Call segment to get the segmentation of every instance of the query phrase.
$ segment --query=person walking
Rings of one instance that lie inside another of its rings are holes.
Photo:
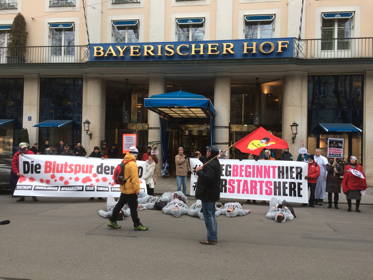
[[[120,218],[119,213],[124,205],[128,204],[130,211],[135,231],[147,231],[149,228],[143,225],[140,221],[137,210],[138,206],[137,194],[140,192],[140,182],[138,174],[138,168],[136,163],[136,159],[138,155],[138,150],[135,146],[131,146],[125,156],[123,160],[123,174],[124,181],[120,188],[121,194],[119,200],[113,210],[108,227],[114,229],[119,229],[122,227],[116,223]],[[122,173],[121,165],[118,165],[114,172],[114,177],[118,176],[118,173]]]
[[[357,158],[354,156],[350,156],[349,164],[345,166],[344,173],[342,183],[342,187],[343,191],[346,196],[348,204],[348,210],[350,213],[352,206],[352,200],[356,200],[356,212],[361,212],[359,208],[361,200],[361,192],[367,189],[366,177],[364,173],[363,167],[357,163]]]
[[[19,168],[19,157],[24,154],[35,154],[30,150],[29,149],[29,144],[25,142],[21,142],[19,145],[19,149],[13,156],[11,166],[10,184],[13,191],[12,192],[12,193],[14,197],[14,192],[16,188],[18,180],[21,175]],[[25,197],[23,196],[16,201],[19,202],[25,201]],[[37,201],[37,198],[34,196],[32,197],[34,201]]]
[[[304,178],[308,180],[308,187],[310,192],[309,197],[309,207],[314,207],[315,201],[315,192],[317,180],[320,174],[320,168],[314,159],[314,155],[309,155],[308,158],[308,175]]]
[[[320,175],[317,180],[315,193],[315,197],[316,205],[320,205],[321,206],[325,196],[326,188],[327,170],[327,166],[329,163],[326,157],[321,154],[321,149],[316,149],[314,157],[315,162],[319,165],[320,169]]]
[[[215,212],[215,204],[220,198],[220,189],[221,171],[221,167],[217,155],[219,155],[219,150],[216,146],[212,146],[207,149],[206,155],[208,160],[204,166],[200,166],[196,168],[196,170],[198,177],[196,192],[196,198],[202,200],[202,211],[207,231],[207,239],[200,241],[200,244],[205,245],[216,245],[218,241],[217,236],[217,222]]]
[[[146,183],[147,191],[148,195],[154,195],[154,190],[155,184],[154,180],[155,166],[156,165],[153,159],[153,156],[149,154],[145,163],[145,166],[144,179]]]
[[[339,209],[338,205],[339,199],[339,194],[341,191],[341,187],[343,172],[343,167],[335,158],[329,160],[329,164],[327,167],[328,174],[327,176],[326,191],[328,194],[328,208],[332,208],[333,198],[333,193],[334,195],[334,205],[335,209]]]
[[[178,148],[178,153],[175,157],[176,172],[177,180],[177,191],[182,191],[185,195],[186,193],[186,177],[188,173],[188,164],[186,156],[184,154],[184,150],[183,146]]]
[[[73,152],[75,156],[86,156],[86,153],[87,155],[85,148],[81,145],[82,144],[78,142],[74,148]]]

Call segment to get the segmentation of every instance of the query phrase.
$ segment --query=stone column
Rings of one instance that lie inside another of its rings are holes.
[[[24,76],[24,86],[23,109],[23,128],[27,129],[29,136],[30,145],[35,144],[33,143],[38,143],[38,137],[39,129],[32,126],[39,122],[40,98],[40,78],[36,74],[32,76]]]
[[[94,146],[100,146],[101,140],[105,140],[105,93],[103,84],[103,80],[99,78],[89,77],[84,77],[83,84],[82,124],[82,144],[85,148],[88,154],[93,150]],[[90,127],[90,131],[92,134],[92,140],[89,136],[84,130],[83,122],[88,119],[91,122]]]
[[[283,104],[282,127],[282,138],[289,143],[289,150],[295,158],[298,154],[299,147],[307,147],[307,117],[308,113],[307,108],[307,75],[304,73],[295,73],[286,76],[285,81],[283,97]],[[294,122],[298,123],[298,134],[296,135],[295,144],[292,143],[292,134],[290,125]]]
[[[160,173],[162,162],[162,152],[160,143],[161,141],[160,122],[159,115],[149,110],[148,111],[148,143],[153,145],[153,143],[157,145],[158,156],[157,156],[159,160],[158,165],[156,170],[158,176]],[[149,96],[165,93],[165,82],[163,77],[151,77],[149,80]]]
[[[373,153],[369,150],[373,145],[373,131],[369,123],[373,118],[373,71],[367,71],[365,77],[364,100],[364,108],[363,131],[363,164],[365,173],[367,177],[367,182],[369,186],[373,185]]]
[[[216,113],[215,120],[215,145],[219,147],[222,151],[227,151],[227,155],[229,156],[229,149],[228,151],[229,143],[229,136],[230,114],[230,107],[231,85],[231,81],[230,77],[218,77],[215,79],[214,98],[214,105]]]

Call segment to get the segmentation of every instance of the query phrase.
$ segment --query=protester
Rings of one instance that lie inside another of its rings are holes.
[[[332,208],[333,197],[332,197],[334,193],[334,205],[335,209],[338,209],[339,194],[341,191],[341,187],[343,172],[343,167],[335,158],[333,159],[329,159],[329,164],[327,167],[327,173],[328,171],[327,178],[326,191],[328,194],[328,208]]]
[[[320,168],[320,175],[318,178],[316,186],[315,195],[315,200],[317,205],[322,205],[323,200],[325,196],[326,188],[327,170],[327,166],[329,163],[326,157],[323,156],[320,149],[316,149],[314,159],[319,166]]]
[[[111,158],[117,158],[121,157],[119,155],[119,151],[116,145],[114,143],[109,150],[108,153],[108,157]]]
[[[280,160],[287,161],[293,161],[293,156],[289,151],[289,149],[284,149],[281,155]]]
[[[207,240],[200,241],[201,244],[206,245],[213,245],[217,244],[217,222],[215,214],[215,203],[219,200],[220,196],[220,190],[221,168],[217,155],[219,154],[219,150],[216,146],[212,146],[207,149],[207,154],[206,154],[208,162],[204,166],[200,166],[196,168],[196,170],[198,177],[196,192],[196,198],[202,200],[202,210],[204,218],[207,231]]]
[[[304,147],[303,147],[299,149],[298,154],[297,161],[306,162],[308,162],[308,156],[309,158],[308,150]]]
[[[308,175],[304,178],[308,180],[308,187],[310,192],[309,197],[309,207],[314,207],[315,201],[315,192],[317,180],[320,174],[320,169],[319,165],[315,162],[314,157],[314,155],[309,155],[308,160]]]
[[[152,158],[156,165],[158,164],[159,160],[157,156],[158,153],[157,148],[156,146],[152,148],[151,152]]]
[[[73,152],[75,156],[86,156],[86,153],[87,155],[85,148],[81,145],[82,144],[78,142],[75,146]]]
[[[62,154],[63,150],[64,152],[64,147],[65,145],[63,140],[60,140],[56,150],[58,155]]]
[[[99,147],[97,146],[95,146],[93,151],[92,152],[89,156],[89,157],[102,158],[103,156],[103,154],[101,152]]]
[[[151,155],[152,149],[150,146],[148,146],[145,153],[143,153],[142,158],[143,161],[147,161],[148,157]]]
[[[34,143],[32,147],[30,149],[34,154],[38,154],[39,150],[38,149],[38,144],[36,143]]]
[[[104,158],[108,158],[108,154],[109,150],[107,146],[106,142],[102,142],[101,148],[101,152],[102,152]]]
[[[138,207],[137,195],[140,191],[140,182],[138,174],[138,168],[136,162],[136,158],[138,155],[138,150],[135,146],[131,146],[128,153],[125,156],[123,160],[124,167],[124,183],[120,187],[121,194],[119,200],[113,210],[112,216],[108,225],[111,229],[119,229],[122,227],[116,223],[120,218],[119,213],[122,208],[124,204],[128,204],[131,213],[131,217],[134,225],[134,230],[139,231],[147,231],[149,228],[141,224],[140,220],[138,217],[137,207]],[[114,177],[121,173],[121,166],[119,165],[114,172]]]
[[[276,197],[272,197],[269,204],[269,208],[267,213],[266,214],[266,218],[273,220],[279,223],[282,223],[288,221],[292,221],[296,217],[295,214],[294,209],[284,201],[282,201]]]
[[[65,155],[69,156],[74,155],[73,151],[71,150],[69,145],[65,144],[67,145],[64,145],[64,149],[61,153],[61,155]]]
[[[197,150],[194,154],[194,158],[195,157],[201,161],[203,163],[205,163],[207,161],[206,157],[203,156],[201,152]]]
[[[22,174],[20,173],[19,166],[19,159],[20,155],[27,154],[34,154],[30,149],[29,151],[29,147],[28,143],[22,142],[19,145],[19,150],[13,155],[11,167],[11,173],[10,180],[11,180],[10,184],[12,188],[13,192],[13,196],[19,178]],[[25,201],[25,197],[23,196],[16,201],[19,202]],[[34,201],[38,201],[37,200],[36,196],[32,197]]]
[[[271,151],[267,149],[265,150],[264,151],[264,157],[261,159],[266,160],[276,160],[273,156],[272,158]]]
[[[177,180],[177,191],[182,191],[185,195],[186,193],[186,177],[188,173],[189,169],[188,168],[188,164],[186,156],[184,155],[184,151],[183,147],[179,147],[178,149],[178,153],[175,157],[176,172]]]
[[[49,152],[48,148],[49,150],[51,146],[49,143],[49,140],[45,140],[44,143],[40,148],[40,153],[43,154],[48,154],[48,150]]]
[[[348,206],[348,211],[351,211],[352,205],[352,200],[356,200],[356,212],[361,212],[359,208],[361,200],[361,192],[367,189],[366,177],[364,173],[363,167],[357,163],[357,158],[354,156],[350,156],[349,164],[345,166],[343,179],[342,184],[343,191],[347,198]]]
[[[155,163],[152,155],[148,155],[146,162],[144,174],[143,179],[144,179],[146,183],[147,191],[148,195],[154,195],[154,189],[155,185],[154,181]]]

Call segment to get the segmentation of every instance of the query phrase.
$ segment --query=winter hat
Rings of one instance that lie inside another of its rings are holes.
[[[357,157],[352,155],[350,156],[350,160],[354,160],[357,161]]]
[[[29,144],[25,142],[21,142],[19,145],[20,150],[21,149],[26,148],[30,145]]]
[[[310,159],[314,160],[314,155],[312,154],[308,156],[308,159]]]
[[[135,146],[131,146],[129,149],[129,153],[136,154],[140,153],[139,152],[138,150]]]

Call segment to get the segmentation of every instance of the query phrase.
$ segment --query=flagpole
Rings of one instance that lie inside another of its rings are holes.
[[[219,154],[215,156],[209,160],[201,166],[202,168],[216,158],[221,154],[219,152]],[[228,147],[228,151],[233,147],[234,147],[235,144],[241,140],[241,139],[237,141]]]

